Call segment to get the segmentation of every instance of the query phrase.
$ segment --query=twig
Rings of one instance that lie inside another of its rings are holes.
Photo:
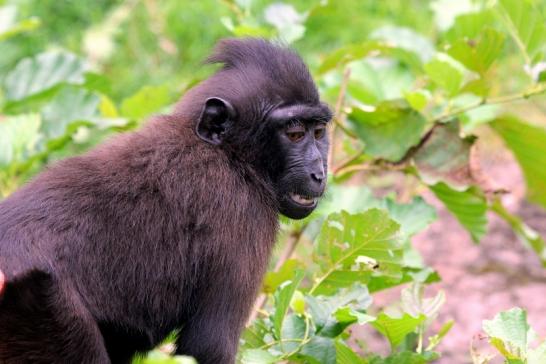
[[[515,94],[502,96],[494,98],[485,98],[474,104],[460,108],[440,116],[432,120],[435,124],[449,119],[460,114],[480,107],[486,105],[491,105],[507,103],[530,98],[530,97],[542,94],[546,92],[546,86],[541,86],[533,88],[522,93]]]
[[[338,127],[346,134],[354,138],[354,133],[353,133],[345,127],[341,121],[343,113],[343,107],[347,88],[350,78],[351,70],[350,68],[346,68],[343,74],[343,78],[340,86],[340,90],[338,96],[335,107],[333,119],[334,124],[332,126],[330,130],[330,136],[331,144],[328,156],[328,165],[331,166],[333,159],[333,155],[335,148],[335,135],[336,127]]]

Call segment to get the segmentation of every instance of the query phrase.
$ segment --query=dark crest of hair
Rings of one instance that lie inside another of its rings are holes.
[[[320,100],[316,87],[307,67],[298,54],[283,44],[271,42],[260,38],[245,38],[239,39],[233,38],[223,40],[218,43],[212,55],[207,59],[205,63],[221,63],[224,67],[219,71],[249,73],[257,72],[268,79],[268,86],[285,99],[291,99],[295,102],[316,103]]]

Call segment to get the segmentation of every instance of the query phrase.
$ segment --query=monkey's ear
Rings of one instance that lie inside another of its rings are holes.
[[[212,97],[206,100],[205,105],[196,126],[196,134],[203,140],[214,145],[218,145],[222,143],[226,131],[235,116],[235,110],[229,102],[220,98]]]

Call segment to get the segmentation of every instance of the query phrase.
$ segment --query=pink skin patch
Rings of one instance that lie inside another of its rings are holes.
[[[0,271],[0,295],[3,292],[5,280],[5,277],[1,270]]]

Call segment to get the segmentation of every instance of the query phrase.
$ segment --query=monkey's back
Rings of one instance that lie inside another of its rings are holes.
[[[109,348],[129,346],[128,351],[150,349],[170,331],[190,319],[199,308],[192,304],[206,297],[230,303],[234,297],[214,298],[221,286],[228,286],[237,282],[244,282],[244,292],[232,292],[237,295],[247,294],[242,309],[248,310],[262,277],[277,229],[277,215],[268,191],[262,189],[259,182],[249,184],[248,170],[234,166],[221,152],[196,140],[189,128],[180,127],[173,117],[163,117],[155,120],[142,131],[120,136],[82,156],[65,160],[48,169],[0,204],[0,268],[6,275],[8,283],[33,267],[52,275],[53,282],[67,282],[98,324]]]

